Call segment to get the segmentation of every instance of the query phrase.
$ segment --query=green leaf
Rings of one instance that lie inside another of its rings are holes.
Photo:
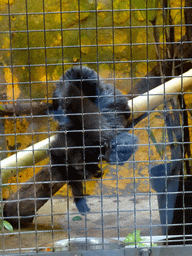
[[[76,216],[71,220],[75,221],[79,221],[82,220],[82,217],[78,216]]]
[[[140,237],[140,230],[136,230],[136,235],[135,237],[135,232],[131,233],[133,234],[128,233],[130,234],[125,238],[124,243],[135,244],[135,242],[140,242],[144,240]],[[136,241],[135,239],[136,236]]]
[[[147,17],[150,22],[154,21],[157,15],[157,11],[156,9],[158,6],[158,2],[161,0],[133,0],[133,2],[132,2],[135,6],[136,8],[141,9],[145,9],[141,11],[142,16],[146,19]]]
[[[155,147],[157,151],[161,158],[163,157],[163,150],[161,146],[162,145],[157,144],[157,143],[154,133],[150,130],[147,129],[149,135],[152,141],[155,145]]]
[[[141,241],[145,241],[145,239],[142,239],[140,236],[140,230],[136,230],[136,236],[134,231],[131,235],[129,232],[129,234],[125,239],[123,242],[131,246],[135,246],[136,243],[137,247],[149,247],[149,243],[148,242],[144,243],[140,243]],[[152,243],[152,246],[157,246],[157,244]]]
[[[13,232],[13,227],[9,222],[4,220],[3,222],[3,226],[8,230]]]

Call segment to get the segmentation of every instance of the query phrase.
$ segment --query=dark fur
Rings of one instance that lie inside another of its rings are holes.
[[[55,117],[59,122],[59,132],[51,150],[52,171],[56,170],[62,173],[63,179],[69,182],[72,188],[75,202],[80,213],[83,214],[90,211],[83,196],[83,188],[82,184],[83,180],[93,177],[100,177],[100,172],[98,166],[99,160],[102,158],[108,162],[114,164],[123,164],[132,154],[136,149],[137,137],[127,133],[125,128],[127,127],[129,115],[129,109],[127,103],[127,98],[122,95],[120,91],[116,90],[110,85],[104,83],[97,75],[95,71],[84,66],[80,66],[69,69],[56,85],[56,89],[53,95],[53,108]]]

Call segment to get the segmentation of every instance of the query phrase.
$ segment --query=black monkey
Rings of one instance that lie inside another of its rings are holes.
[[[137,137],[127,132],[128,120],[130,112],[127,102],[127,98],[121,94],[119,90],[115,89],[110,85],[105,83],[98,76],[95,71],[85,66],[77,66],[68,70],[56,85],[56,89],[53,95],[53,109],[55,117],[59,122],[58,133],[50,151],[51,156],[52,172],[59,171],[62,175],[64,180],[68,181],[72,189],[74,200],[78,209],[81,214],[90,211],[83,196],[83,180],[93,177],[100,177],[100,172],[98,165],[100,159],[104,159],[111,164],[116,164],[121,165],[136,151]]]

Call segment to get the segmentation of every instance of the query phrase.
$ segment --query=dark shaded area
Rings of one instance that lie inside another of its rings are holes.
[[[167,164],[154,166],[149,170],[152,180],[152,186],[158,193],[158,200],[163,234],[175,235],[192,234],[191,224],[192,208],[191,210],[192,205],[191,201],[192,197],[191,190],[191,184],[192,180],[191,176],[185,177],[182,175],[186,174],[191,175],[190,170],[189,160],[191,157],[188,118],[186,104],[183,95],[181,94],[168,102],[164,104],[165,109],[164,116],[167,129],[168,139],[170,143],[171,156],[171,160],[180,160],[176,162],[171,162]],[[192,57],[191,35],[192,25],[192,18],[191,11],[192,1],[188,0],[184,2],[186,8],[184,12],[185,16],[186,29],[186,33],[181,40],[175,47],[171,44],[167,46],[167,50],[171,53],[170,59],[175,59],[175,61],[171,60],[162,62],[162,67],[158,64],[147,74],[146,78],[140,80],[130,93],[134,96],[136,94],[143,93],[154,88],[162,83],[167,81],[173,74],[177,76],[189,70],[192,66],[191,61],[184,60]],[[133,121],[134,125],[147,116],[147,113]],[[174,30],[170,31],[170,42],[174,42]],[[171,242],[168,244],[180,244],[178,242]],[[180,175],[180,177],[174,177],[174,175]],[[166,8],[166,1],[164,1],[164,5]],[[184,155],[186,159],[182,159]],[[157,75],[160,78],[156,78]],[[165,81],[164,77],[167,77]],[[188,241],[187,243],[192,243]]]

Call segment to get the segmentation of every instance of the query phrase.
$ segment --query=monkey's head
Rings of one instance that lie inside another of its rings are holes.
[[[114,137],[114,138],[110,143],[103,146],[103,154],[99,157],[105,160],[112,165],[116,164],[119,165],[123,165],[136,151],[138,147],[138,137],[132,134],[125,132],[123,132],[118,135]]]

